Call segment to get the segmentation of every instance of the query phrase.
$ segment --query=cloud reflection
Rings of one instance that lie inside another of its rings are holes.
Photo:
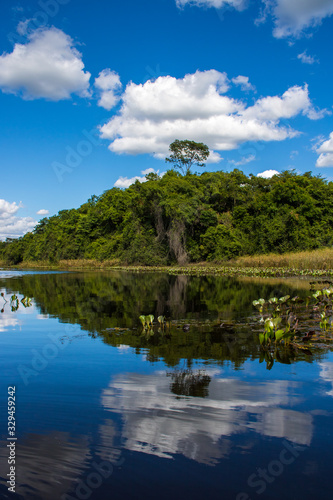
[[[122,432],[125,448],[165,458],[172,458],[176,454],[181,454],[198,462],[213,465],[220,458],[229,454],[231,442],[226,438],[235,434],[246,433],[251,430],[264,436],[284,438],[296,444],[310,445],[313,432],[312,415],[282,408],[295,402],[295,396],[290,395],[295,383],[287,381],[270,381],[254,385],[248,382],[234,378],[218,378],[215,370],[205,371],[212,379],[209,385],[209,393],[207,397],[186,397],[173,394],[170,390],[170,381],[165,372],[156,372],[152,375],[134,374],[119,374],[102,394],[102,405],[110,411],[122,414],[124,425]]]
[[[333,397],[333,362],[322,362],[324,363],[319,363],[319,364],[321,368],[320,377],[326,382],[330,383],[332,387],[332,389],[326,393],[328,395]]]

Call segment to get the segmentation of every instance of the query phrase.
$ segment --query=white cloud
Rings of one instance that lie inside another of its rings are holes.
[[[248,77],[240,75],[235,78],[232,78],[232,82],[236,85],[238,85],[240,86],[242,91],[251,91],[249,90],[255,91],[255,87],[249,82],[249,77]]]
[[[101,137],[111,141],[109,148],[113,153],[142,154],[148,153],[163,159],[167,156],[170,143],[176,139],[203,142],[209,146],[211,153],[209,160],[217,162],[222,158],[215,151],[231,150],[248,141],[280,141],[299,135],[297,131],[279,124],[281,119],[292,118],[300,114],[306,115],[312,119],[322,117],[326,110],[316,111],[311,104],[307,86],[290,88],[281,96],[270,96],[257,100],[253,106],[247,107],[244,102],[224,95],[229,90],[229,81],[226,74],[213,70],[187,75],[183,78],[177,79],[170,76],[160,77],[153,81],[149,80],[144,84],[129,83],[122,96],[122,105],[119,113],[111,118],[101,129]]]
[[[3,199],[0,199],[0,219],[5,219],[11,217],[22,207],[21,202],[18,206],[16,202],[11,203]]]
[[[38,215],[47,215],[49,214],[49,210],[43,209],[41,209],[35,213]]]
[[[159,174],[159,170],[157,171],[156,171],[152,168],[149,168],[141,172],[142,176],[137,176],[130,178],[120,176],[118,180],[114,183],[114,186],[120,188],[127,188],[138,180],[140,183],[147,182],[146,175],[150,173],[155,173],[159,175],[161,178],[165,173],[166,172],[161,172],[163,173]]]
[[[333,0],[263,0],[266,5],[271,12],[273,17],[275,26],[274,28],[273,35],[277,38],[284,38],[292,36],[298,37],[303,33],[305,29],[319,25],[325,17],[331,16],[333,13]]]
[[[302,35],[306,29],[320,25],[323,19],[333,14],[333,0],[262,0],[263,7],[260,14],[259,18],[255,20],[255,24],[259,24],[265,22],[270,15],[273,19],[274,25],[273,35],[277,38],[298,37]],[[250,3],[245,0],[176,0],[177,7],[182,8],[187,4],[192,6],[221,8],[226,7],[232,7],[239,11],[246,9]]]
[[[233,164],[235,166],[241,166],[251,162],[255,160],[255,154],[254,156],[253,154],[246,157],[242,157],[239,161],[233,160],[229,160],[229,163]]]
[[[248,108],[244,111],[243,115],[249,118],[254,118],[262,120],[278,120],[282,118],[286,119],[291,118],[301,113],[302,114],[313,120],[321,118],[329,113],[326,109],[322,110],[316,110],[312,104],[309,97],[308,87],[305,83],[304,87],[296,86],[289,88],[281,97],[277,96],[271,96],[259,99],[253,106]]]
[[[16,202],[11,203],[3,199],[0,199],[0,240],[4,240],[7,238],[13,238],[18,237],[23,235],[27,232],[33,229],[38,222],[30,217],[20,217],[16,215],[17,211],[22,207],[21,203],[16,205]]]
[[[279,172],[275,170],[269,169],[271,170],[267,170],[261,173],[258,173],[257,176],[263,178],[268,179],[274,176],[275,175],[279,175]]]
[[[319,144],[315,145],[315,151],[319,154],[319,158],[317,159],[316,166],[319,167],[333,167],[333,132],[329,135],[329,139],[322,142],[321,143],[319,147]]]
[[[300,54],[299,53],[297,57],[302,63],[311,65],[315,63],[318,63],[318,60],[313,56],[307,54],[305,50],[304,52]]]
[[[108,110],[114,107],[121,97],[116,93],[120,91],[122,86],[119,75],[115,72],[108,68],[100,72],[94,83],[95,87],[99,90],[100,94],[100,98],[98,102],[98,105]]]
[[[56,101],[70,98],[71,94],[75,93],[83,97],[89,97],[89,85],[90,73],[85,71],[80,52],[74,47],[73,40],[61,30],[52,27],[48,29],[39,29],[28,35],[28,40],[26,44],[15,44],[13,52],[8,54],[4,53],[0,57],[0,87],[2,91],[8,93],[21,94],[24,99],[32,99],[43,98]]]
[[[247,0],[176,0],[176,5],[181,8],[187,4],[191,5],[195,5],[201,7],[212,7],[219,8],[227,6],[228,7],[233,7],[238,10],[243,10],[247,4]]]

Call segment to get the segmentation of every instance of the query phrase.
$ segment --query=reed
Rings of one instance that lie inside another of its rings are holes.
[[[310,251],[306,251],[281,254],[272,254],[240,257],[225,264],[226,266],[236,267],[277,268],[285,267],[286,268],[302,270],[308,269],[319,270],[326,270],[333,269],[333,248],[327,248]]]
[[[94,259],[78,259],[76,260],[60,260],[56,266],[60,269],[90,269],[88,270],[105,269],[103,270],[111,269],[119,264],[119,260],[117,259],[103,261],[99,261]]]
[[[282,276],[303,274],[303,271],[310,275],[320,272],[332,274],[333,268],[333,248],[320,249],[320,250],[297,252],[282,254],[274,254],[250,256],[245,256],[225,262],[207,262],[193,263],[183,266],[144,266],[140,265],[136,266],[132,265],[128,266],[121,263],[119,259],[100,261],[92,259],[62,260],[57,262],[39,261],[25,261],[13,267],[23,269],[48,269],[71,270],[107,270],[114,269],[141,272],[139,271],[147,271],[192,274],[234,274],[248,276],[262,275]],[[0,266],[6,266],[6,263],[0,261]]]

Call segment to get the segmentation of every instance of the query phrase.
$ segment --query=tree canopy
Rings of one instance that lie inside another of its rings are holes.
[[[195,165],[202,167],[206,166],[204,162],[208,159],[210,153],[207,145],[188,140],[176,140],[170,144],[169,149],[171,153],[170,157],[165,160],[166,162],[171,163],[174,167],[179,169],[183,174],[189,174],[192,166]]]
[[[81,258],[102,260],[117,259],[121,262],[153,265],[205,261],[222,261],[242,255],[263,254],[271,252],[282,253],[290,251],[307,250],[333,245],[333,183],[310,173],[299,175],[294,172],[287,171],[268,179],[245,175],[236,169],[231,172],[204,172],[200,175],[189,173],[184,176],[174,170],[170,170],[162,177],[150,175],[144,184],[137,181],[126,189],[112,188],[99,196],[93,197],[77,209],[63,210],[56,215],[41,220],[33,232],[13,241],[0,243],[0,259],[16,264],[22,261],[73,259]]]

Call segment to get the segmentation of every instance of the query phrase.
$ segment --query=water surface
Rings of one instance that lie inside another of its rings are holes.
[[[330,476],[333,458],[333,357],[329,349],[317,349],[313,354],[280,352],[271,363],[263,357],[257,342],[257,314],[252,305],[253,299],[290,294],[305,297],[310,291],[306,280],[265,280],[257,281],[207,277],[169,276],[162,274],[135,274],[115,272],[87,273],[36,273],[0,271],[0,309],[1,414],[6,416],[8,385],[15,385],[17,430],[16,459],[16,495],[7,492],[8,455],[6,418],[1,422],[0,481],[0,498],[44,499],[170,499],[279,499],[329,499],[332,491]],[[138,318],[142,314],[165,315],[168,324],[163,328],[156,325],[151,333],[143,332]],[[14,293],[19,298],[32,297],[31,307],[11,308],[10,298]]]

